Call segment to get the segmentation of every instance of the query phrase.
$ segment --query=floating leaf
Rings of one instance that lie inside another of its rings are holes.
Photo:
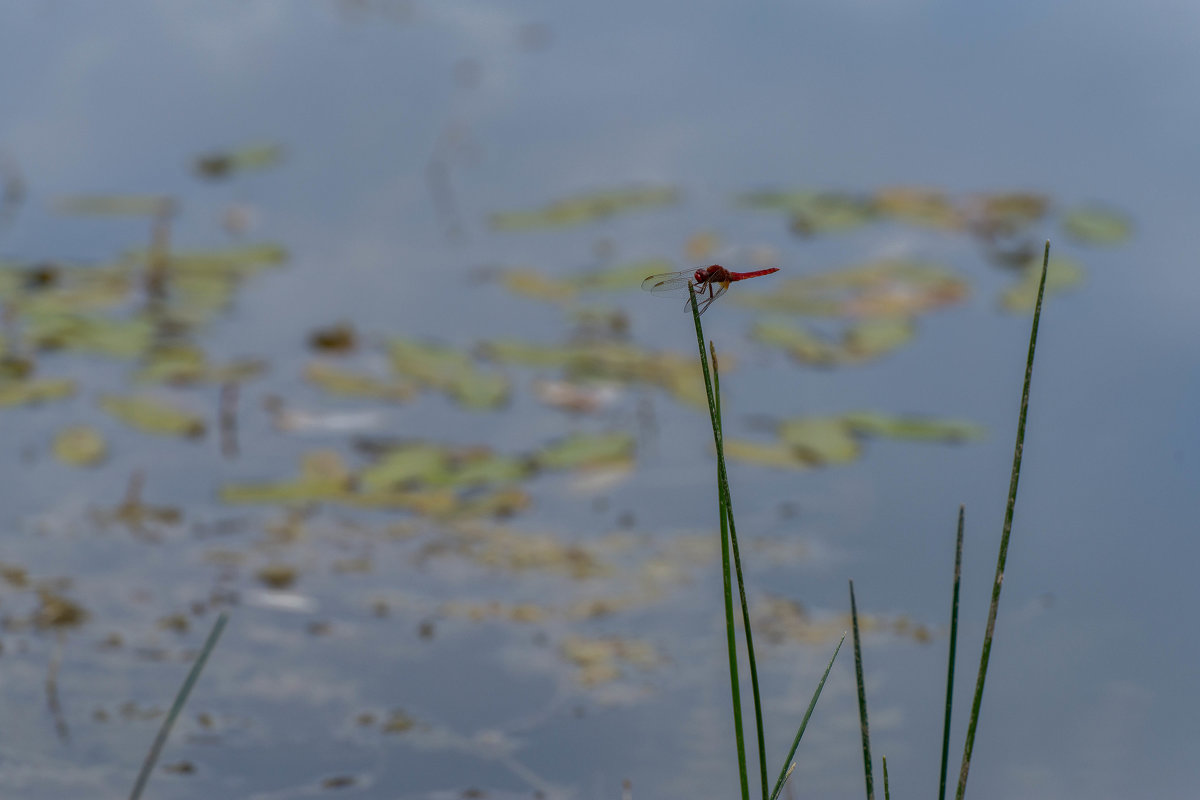
[[[874,206],[881,215],[906,223],[946,230],[961,230],[965,225],[966,220],[963,213],[942,190],[919,187],[889,187],[877,190],[874,195]]]
[[[115,319],[104,317],[89,317],[73,315],[38,316],[31,321],[27,333],[29,341],[39,349],[64,350],[130,359],[137,358],[146,353],[154,342],[155,326],[148,318]]]
[[[437,553],[452,553],[484,567],[512,572],[536,571],[562,575],[578,580],[608,576],[614,569],[593,546],[563,541],[551,534],[522,532],[503,526],[476,524],[458,524],[454,528],[454,544],[448,549],[438,549]]]
[[[911,319],[904,317],[882,317],[857,322],[847,330],[844,339],[844,350],[852,360],[859,362],[871,360],[890,353],[908,343],[915,335],[915,328]]]
[[[637,381],[659,386],[671,393],[678,399],[699,408],[706,407],[706,396],[702,379],[696,372],[694,359],[677,353],[645,351],[628,344],[617,342],[588,342],[570,345],[547,345],[510,340],[492,340],[480,345],[481,353],[492,360],[529,366],[562,367],[571,380],[593,379],[627,382]],[[732,359],[725,359],[722,367],[729,370]]]
[[[789,445],[777,442],[773,443],[760,443],[737,439],[725,439],[723,445],[725,455],[730,458],[762,466],[781,468],[806,468],[807,463],[797,458],[796,452]]]
[[[62,429],[56,436],[53,445],[54,454],[61,462],[74,466],[94,466],[105,459],[107,448],[103,436],[93,428],[86,426],[73,426]]]
[[[563,439],[542,448],[532,455],[532,459],[542,469],[572,469],[584,467],[600,467],[615,463],[628,462],[633,456],[635,449],[635,441],[632,435],[625,433],[611,433],[607,434],[576,434]]]
[[[393,368],[399,373],[410,377],[424,385],[444,392],[463,406],[475,409],[497,408],[507,402],[509,389],[508,382],[503,376],[481,372],[466,354],[438,345],[399,339],[390,341],[389,350]]]
[[[17,381],[0,381],[0,408],[21,405],[32,405],[75,395],[77,386],[74,380],[62,378],[49,378],[47,379],[29,379]]]
[[[776,282],[774,290],[770,294],[741,291],[731,295],[731,302],[761,310],[798,313],[821,316],[894,317],[920,313],[963,300],[967,291],[966,283],[952,272],[939,266],[920,262],[883,260],[816,275],[793,277]]]
[[[152,195],[85,195],[62,198],[55,206],[60,213],[87,215],[126,216],[146,216],[155,217],[171,214],[174,210],[174,200],[168,196]]]
[[[926,417],[885,415],[875,412],[857,412],[844,415],[841,418],[846,427],[857,436],[884,436],[892,438],[930,441],[959,442],[983,438],[984,430],[981,426],[964,421],[940,420]]]
[[[574,679],[583,686],[588,687],[611,682],[622,676],[622,662],[645,669],[659,666],[666,661],[651,643],[641,640],[612,637],[598,638],[589,638],[578,636],[571,636],[566,638],[560,646],[560,654],[579,668]]]
[[[574,300],[578,291],[570,282],[557,278],[550,277],[536,271],[527,269],[508,269],[501,274],[501,284],[508,290],[516,294],[539,300],[556,303],[566,303]]]
[[[272,243],[257,243],[224,248],[188,251],[175,251],[168,254],[168,264],[172,275],[196,273],[234,277],[244,277],[281,264],[287,260],[288,254],[286,249],[280,245]],[[134,265],[144,265],[154,254],[147,248],[129,251],[125,256]]]
[[[966,200],[965,209],[971,231],[985,239],[1014,236],[1021,233],[1031,225],[1044,217],[1049,207],[1049,200],[1044,195],[1026,192],[975,194]]]
[[[678,200],[678,192],[672,187],[649,187],[631,189],[602,191],[559,200],[539,210],[498,213],[491,215],[490,224],[495,231],[517,231],[538,228],[554,228],[571,226],[606,218],[616,214],[654,207],[675,204]]]
[[[624,290],[638,288],[648,275],[675,270],[676,266],[669,261],[661,259],[646,259],[633,262],[619,264],[603,269],[586,272],[572,279],[572,283],[581,290],[591,291]]]
[[[869,200],[849,194],[825,191],[802,190],[789,192],[763,191],[744,194],[738,200],[740,205],[751,208],[783,211],[791,216],[791,230],[799,235],[808,236],[850,230],[869,223],[875,217],[875,212]]]
[[[1132,234],[1132,223],[1127,216],[1115,210],[1094,206],[1085,206],[1070,210],[1062,219],[1062,226],[1065,233],[1072,238],[1084,244],[1093,245],[1114,245],[1122,243]]]
[[[215,152],[203,155],[197,158],[194,165],[195,172],[202,177],[212,179],[223,178],[235,172],[256,169],[262,169],[273,166],[280,160],[283,154],[283,148],[277,144],[259,144],[228,151]]]
[[[835,417],[805,417],[785,421],[778,428],[779,439],[791,448],[798,459],[808,464],[847,463],[857,459],[860,453],[860,446],[842,419]]]
[[[206,431],[205,421],[200,416],[157,399],[141,396],[125,396],[107,395],[100,398],[99,405],[103,410],[124,422],[144,432],[159,435],[171,435],[195,438],[203,436]]]
[[[393,379],[387,380],[341,368],[324,362],[312,362],[306,366],[304,373],[305,379],[332,394],[351,397],[370,398],[394,402],[403,402],[412,398],[417,390],[413,384]]]
[[[1024,272],[1022,278],[999,296],[1001,307],[1006,311],[1032,313],[1036,302],[1041,272],[1031,264]],[[1051,257],[1048,264],[1045,288],[1045,297],[1082,283],[1084,276],[1084,269],[1074,260]]]
[[[210,364],[205,353],[195,346],[183,344],[156,347],[148,356],[146,361],[137,374],[137,380],[142,382],[161,383],[176,385],[241,382],[258,376],[265,370],[266,364],[259,360],[249,359],[237,360],[222,366]]]

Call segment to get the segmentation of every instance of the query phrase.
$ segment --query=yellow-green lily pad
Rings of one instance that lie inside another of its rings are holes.
[[[554,202],[540,209],[523,211],[495,213],[490,218],[491,228],[500,231],[518,231],[542,228],[556,228],[572,226],[606,218],[617,214],[648,208],[670,205],[678,201],[678,191],[669,187],[648,187],[642,188],[610,190],[575,196]]]
[[[1065,233],[1070,237],[1081,243],[1091,245],[1114,245],[1122,243],[1130,237],[1133,228],[1132,223],[1127,216],[1115,210],[1096,206],[1083,206],[1067,212],[1062,220],[1062,226]]]
[[[304,372],[305,379],[331,394],[349,397],[369,398],[392,402],[403,402],[409,400],[416,394],[417,390],[414,384],[394,379],[382,379],[368,374],[357,372],[320,361],[314,361],[307,365]]]
[[[75,380],[63,378],[48,378],[44,379],[29,379],[13,381],[0,381],[0,408],[21,405],[32,405],[72,396],[76,393],[77,387]]]
[[[105,438],[95,429],[88,426],[70,426],[59,431],[55,438],[53,445],[54,456],[64,463],[73,466],[93,466],[103,461],[107,453]]]
[[[197,438],[203,436],[206,431],[206,423],[202,417],[161,400],[145,396],[128,396],[106,395],[99,399],[100,408],[125,423],[144,432],[159,435],[170,435]]]

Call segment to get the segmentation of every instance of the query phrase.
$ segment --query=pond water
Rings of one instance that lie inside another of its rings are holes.
[[[303,3],[34,3],[0,10],[0,245],[3,328],[0,577],[0,796],[30,798],[125,797],[165,711],[220,609],[232,618],[172,735],[147,797],[621,797],[732,797],[738,793],[724,640],[711,431],[699,405],[693,325],[681,305],[637,290],[641,275],[715,263],[781,272],[735,285],[703,317],[720,356],[732,486],[763,684],[770,771],[774,774],[847,620],[849,578],[866,624],[863,643],[873,747],[900,795],[936,792],[955,520],[960,503],[967,516],[952,766],[961,748],[1004,510],[1030,317],[1012,291],[1049,237],[1062,289],[1048,296],[1035,370],[1020,496],[969,788],[973,798],[1183,796],[1194,781],[1197,636],[1180,610],[1194,599],[1199,363],[1194,221],[1200,218],[1197,8],[1178,2],[1149,14],[1118,4],[590,4],[347,1]],[[798,753],[791,796],[860,797],[863,781],[851,652],[842,650]],[[55,452],[65,428],[102,453],[83,465]],[[177,410],[130,418],[128,398]]]

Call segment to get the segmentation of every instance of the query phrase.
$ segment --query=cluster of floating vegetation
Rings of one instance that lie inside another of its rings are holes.
[[[158,196],[90,196],[65,199],[58,207],[65,213],[140,216],[151,220],[151,243],[102,264],[0,262],[0,408],[57,402],[84,392],[77,379],[54,369],[56,352],[112,359],[130,373],[131,393],[95,392],[95,408],[141,434],[198,439],[217,428],[234,443],[236,387],[264,375],[266,360],[252,357],[214,364],[197,342],[248,280],[287,261],[285,248],[269,242],[181,252],[170,247],[170,223],[179,210],[170,198]],[[524,484],[546,473],[630,475],[636,464],[635,438],[625,430],[562,437],[516,453],[416,439],[357,439],[351,458],[338,449],[309,450],[292,477],[226,483],[215,490],[222,504],[297,507],[318,505],[408,512],[438,531],[419,551],[416,564],[447,556],[509,575],[541,574],[573,582],[580,588],[564,607],[463,597],[438,604],[434,617],[538,625],[554,619],[574,623],[657,604],[718,556],[714,542],[694,535],[652,544],[621,534],[576,544],[555,533],[518,531],[491,521],[519,514],[534,502]],[[508,406],[514,391],[507,367],[543,372],[533,388],[543,403],[575,413],[595,412],[614,402],[630,386],[647,386],[699,411],[709,402],[693,356],[642,348],[632,342],[624,314],[585,312],[576,318],[583,332],[560,345],[494,338],[467,350],[394,335],[383,342],[388,371],[353,365],[363,337],[348,323],[316,329],[307,343],[315,354],[302,370],[304,380],[334,399],[405,404],[426,393],[436,393],[467,412],[491,412]],[[807,366],[859,365],[884,357],[913,340],[918,316],[964,301],[969,285],[959,273],[936,264],[889,259],[811,275],[780,276],[768,294],[737,290],[729,303],[769,314],[753,324],[749,336]],[[1007,311],[1031,311],[1039,288],[1024,241],[1054,212],[1048,198],[1030,194],[954,197],[933,190],[886,189],[866,196],[825,192],[758,192],[738,198],[740,206],[784,212],[796,233],[811,236],[886,222],[964,233],[981,241],[992,259],[1022,270],[998,301]],[[983,435],[972,423],[863,411],[832,416],[779,419],[771,442],[725,439],[724,455],[769,468],[810,468],[852,462],[870,437],[962,443]],[[676,266],[656,258],[563,276],[524,269],[500,269],[492,276],[515,295],[570,308],[596,294],[634,290],[646,275]],[[570,197],[542,209],[493,215],[495,230],[516,231],[576,224],[679,202],[680,191],[661,187]],[[666,654],[642,640],[572,633],[555,644],[580,687],[597,687],[667,662]],[[63,581],[30,579],[18,565],[0,563],[0,580],[32,599],[25,614],[6,617],[7,630],[77,627],[89,619],[88,610],[66,597]],[[750,618],[772,644],[825,642],[847,627],[844,616],[808,612],[789,597],[767,597],[750,609]],[[137,476],[117,508],[94,513],[97,525],[121,525],[150,540],[183,520],[179,509],[144,503]],[[86,468],[104,463],[112,449],[97,427],[72,421],[47,445],[62,463]],[[1075,209],[1059,215],[1064,230],[1081,244],[1116,244],[1130,234],[1130,223],[1110,209]],[[276,163],[280,148],[265,146],[202,156],[193,166],[200,177],[213,180]],[[225,387],[217,413],[201,414],[153,390],[213,385]],[[273,559],[252,571],[259,584],[277,593],[293,589],[298,569],[285,559]],[[904,618],[858,617],[858,627],[928,641],[930,628]],[[394,734],[428,728],[398,709],[385,718],[363,711],[359,724]],[[1047,293],[1077,284],[1084,273],[1075,261],[1061,259],[1049,262]],[[279,401],[271,409],[280,430],[333,422],[329,415],[308,420]],[[161,616],[158,628],[181,635],[189,631],[187,613]],[[331,571],[344,574],[370,570],[370,559],[343,559]],[[697,260],[716,246],[716,236],[704,233],[688,255]],[[213,562],[236,568],[245,558],[214,550]],[[357,431],[363,418],[343,418],[347,430]]]

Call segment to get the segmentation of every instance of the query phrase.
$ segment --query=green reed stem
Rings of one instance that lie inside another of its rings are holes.
[[[965,508],[960,505],[958,518],[953,583],[946,693],[939,791],[938,800],[944,800],[947,779],[955,664],[961,573],[961,566],[964,530]]]
[[[890,800],[890,793],[888,771],[886,757],[881,758],[882,763],[883,781],[885,800]]]
[[[718,483],[728,522],[729,540],[731,546],[746,640],[752,692],[754,704],[762,800],[767,800],[767,770],[765,750],[765,740],[761,698],[751,624],[739,547],[731,501],[726,464],[723,453],[723,419],[721,413],[720,372],[714,343],[709,342],[709,350],[711,359],[714,405],[716,412],[718,443],[717,447]]]
[[[854,590],[852,581],[849,581],[852,619],[853,642],[855,657],[855,665],[858,700],[860,715],[860,726],[863,750],[866,791],[868,800],[874,800],[874,793],[872,767],[872,761],[870,751],[868,715],[867,711],[858,620]]]
[[[709,367],[707,354],[704,348],[704,339],[693,287],[689,283],[689,295],[694,319],[700,358],[717,453],[718,471],[718,494],[720,518],[723,585],[726,623],[726,634],[740,784],[742,800],[749,800],[748,775],[745,747],[737,658],[735,622],[733,611],[730,554],[730,535],[731,507],[723,456],[723,440],[718,401]],[[749,623],[748,616],[745,621],[748,629]],[[755,696],[757,704],[757,686]]]
[[[999,600],[1002,586],[1020,473],[1034,357],[1048,267],[1050,244],[1048,240],[1045,245],[1042,270],[1032,324],[1021,400],[1011,476],[996,571],[981,656],[980,665],[964,750],[956,797],[960,800],[964,797],[988,664],[990,656]]]
[[[228,614],[223,612],[218,617],[193,665],[175,697],[173,704],[164,720],[146,757],[130,795],[130,800],[138,800],[159,757],[175,721],[183,707],[209,656],[216,644],[228,620]]]
[[[832,656],[813,695],[793,741],[769,800],[776,800],[793,768],[793,758],[836,658],[845,639],[845,635],[843,635]]]

